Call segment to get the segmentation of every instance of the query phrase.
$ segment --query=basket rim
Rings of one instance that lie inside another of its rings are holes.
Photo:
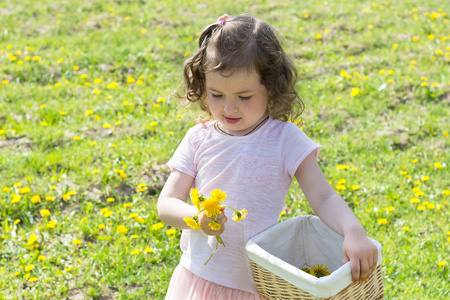
[[[302,271],[298,268],[273,255],[258,245],[258,241],[264,240],[264,236],[280,230],[289,230],[293,222],[297,222],[299,217],[321,220],[316,216],[307,215],[292,218],[273,226],[252,238],[248,241],[245,248],[248,256],[252,261],[297,287],[315,296],[324,298],[334,296],[352,283],[350,262],[348,262],[337,269],[328,276],[317,278]],[[381,254],[382,248],[381,244],[376,240],[369,238],[378,249],[378,259],[377,266],[382,265],[382,258]]]

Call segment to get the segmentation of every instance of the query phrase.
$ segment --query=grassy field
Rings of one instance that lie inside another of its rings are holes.
[[[447,1],[299,1],[213,1],[84,1],[2,0],[0,4],[0,299],[163,299],[173,270],[180,256],[179,243],[180,231],[161,224],[154,205],[167,173],[165,164],[188,129],[193,125],[198,112],[179,107],[174,93],[180,86],[183,61],[196,49],[196,40],[203,27],[224,14],[249,13],[267,21],[282,34],[286,51],[294,57],[300,73],[298,89],[306,105],[301,126],[308,135],[324,147],[318,160],[329,181],[351,206],[370,236],[383,244],[383,276],[386,299],[448,299],[450,295],[449,119],[450,89],[450,7]],[[293,184],[280,220],[311,212],[297,184]]]

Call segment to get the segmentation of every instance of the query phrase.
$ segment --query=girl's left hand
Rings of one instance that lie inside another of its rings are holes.
[[[365,234],[351,233],[353,234],[348,234],[344,237],[343,254],[343,264],[346,264],[349,260],[352,272],[352,280],[355,284],[357,281],[362,282],[368,280],[370,276],[375,270],[377,266],[378,254],[378,250],[376,246],[369,240]]]

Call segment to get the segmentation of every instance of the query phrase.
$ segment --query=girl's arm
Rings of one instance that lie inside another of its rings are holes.
[[[353,282],[366,280],[375,269],[378,257],[377,248],[367,237],[365,230],[351,210],[345,202],[329,184],[317,163],[314,153],[310,153],[300,165],[296,171],[295,175],[311,207],[315,213],[326,225],[339,234],[344,237],[343,254],[343,263],[350,261],[352,273]]]
[[[193,205],[186,203],[190,190],[192,187],[194,182],[194,178],[186,174],[174,169],[170,174],[159,196],[157,206],[159,218],[165,223],[173,227],[184,230],[185,229],[191,229],[184,220],[185,217],[191,217],[198,213],[197,208]],[[202,212],[199,216],[200,224],[204,232],[209,235],[217,235],[223,233],[225,226],[224,226],[219,230],[212,230],[207,224],[213,220],[206,217]],[[228,218],[222,213],[217,216],[217,223],[224,225]]]
[[[159,196],[157,205],[159,218],[165,223],[173,227],[180,229],[190,229],[182,218],[186,217],[193,217],[197,212],[196,207],[187,203],[186,202],[188,198],[190,190],[194,182],[194,178],[184,173],[174,170],[170,174]]]

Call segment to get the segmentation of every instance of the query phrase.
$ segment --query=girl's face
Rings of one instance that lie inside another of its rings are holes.
[[[260,82],[259,75],[255,72],[248,72],[245,70],[237,70],[227,77],[222,76],[219,72],[210,72],[206,74],[206,88],[207,98],[210,110],[214,118],[218,120],[220,128],[224,131],[232,135],[244,135],[249,132],[259,124],[268,114],[267,110],[268,104],[268,91]]]

